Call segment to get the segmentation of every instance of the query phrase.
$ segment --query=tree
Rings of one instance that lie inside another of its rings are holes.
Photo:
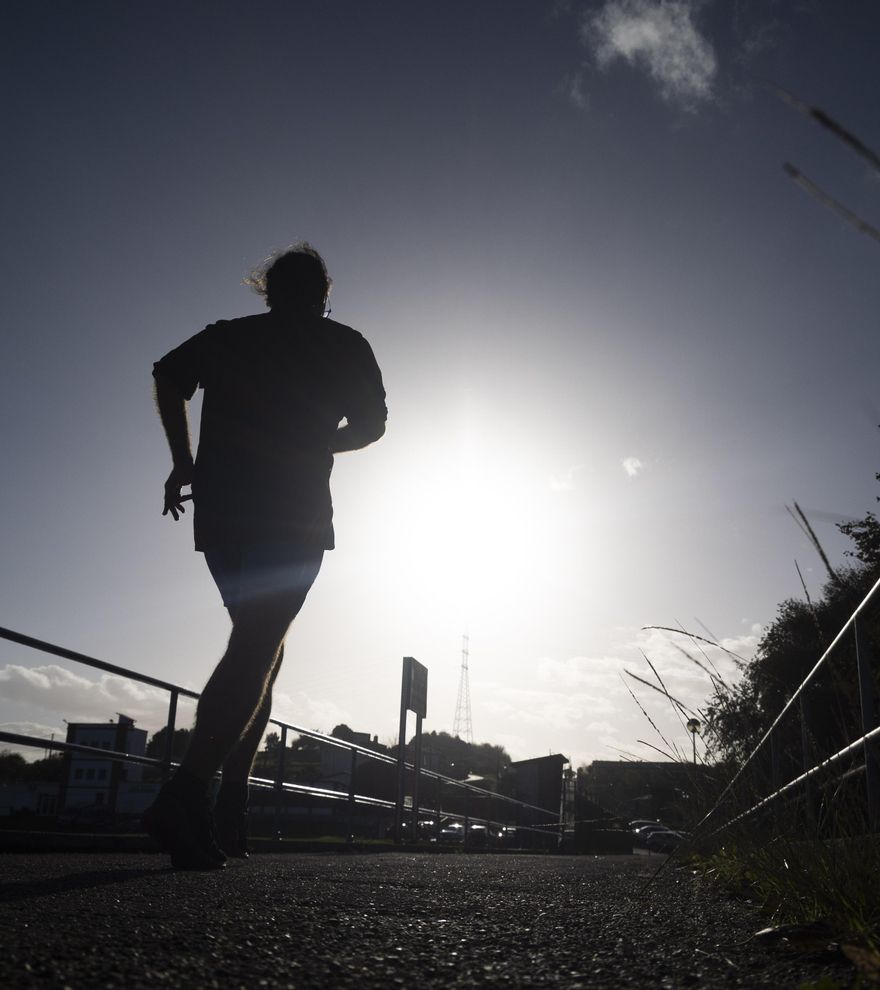
[[[838,524],[839,531],[853,540],[856,548],[845,551],[846,555],[854,558],[867,568],[875,576],[880,569],[880,522],[873,511],[869,511],[862,519]]]
[[[342,723],[336,726],[331,732],[331,736],[340,740],[352,743],[356,742],[355,733],[347,724]]]
[[[440,773],[463,780],[470,774],[496,780],[511,762],[510,756],[503,747],[487,743],[479,744],[470,744],[458,737],[445,732],[433,731],[422,735],[422,751],[424,763],[436,768]],[[411,758],[415,740],[411,740],[407,747],[408,754]]]
[[[65,762],[63,753],[56,753],[26,764],[26,777],[31,780],[60,782],[64,778]]]
[[[853,541],[855,548],[844,552],[848,556],[855,559],[873,575],[875,580],[880,570],[880,522],[873,511],[869,511],[862,519],[838,524],[839,531]],[[880,481],[880,471],[875,476],[875,480]],[[880,501],[880,496],[876,496],[876,501]]]
[[[167,732],[167,725],[158,730],[149,740],[146,747],[146,756],[160,760],[165,758],[165,752]],[[179,728],[174,731],[172,746],[172,761],[180,762],[188,745],[192,730],[185,728]]]
[[[54,754],[28,763],[21,754],[9,751],[1,751],[0,756],[0,782],[17,782],[33,780],[44,781],[59,781],[63,778],[64,766],[64,757],[60,754]]]
[[[877,570],[870,553],[880,533],[877,521],[870,512],[863,521],[839,526],[857,542],[850,555],[859,561],[858,566],[833,571],[818,600],[788,599],[781,603],[741,681],[732,688],[719,688],[710,700],[712,716],[708,738],[715,743],[717,757],[741,763],[752,751],[876,581]],[[804,770],[801,718],[805,720],[809,745],[817,755],[827,756],[841,749],[860,734],[860,703],[853,636],[847,635],[836,645],[791,710],[773,732],[783,778]],[[860,626],[868,641],[878,641],[877,619],[863,617]],[[769,750],[762,758],[769,768]],[[879,673],[874,649],[875,676]]]
[[[0,781],[7,782],[19,781],[23,779],[25,775],[27,764],[24,758],[21,754],[5,750],[0,753]]]

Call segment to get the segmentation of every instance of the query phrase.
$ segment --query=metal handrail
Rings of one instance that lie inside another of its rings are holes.
[[[355,752],[377,761],[397,766],[399,761],[394,757],[381,753],[359,744],[353,743],[274,718],[270,718],[271,723],[293,731],[298,734],[350,752]],[[558,817],[557,812],[527,803],[503,794],[485,789],[458,779],[447,776],[439,772],[421,767],[420,772],[421,776],[443,783],[464,788],[472,793],[485,795],[504,802],[512,803],[520,807]],[[407,771],[414,771],[414,764],[405,761],[404,766]]]
[[[732,825],[749,817],[763,807],[771,803],[784,794],[792,790],[852,753],[865,744],[880,740],[880,727],[877,727],[810,769],[787,783],[739,815],[732,819],[714,833],[720,832]]]
[[[167,724],[166,755],[164,759],[137,755],[58,740],[42,738],[0,730],[0,741],[63,752],[76,752],[118,762],[128,762],[169,770],[177,765],[170,759],[177,699],[181,695],[198,701],[200,694],[190,689],[38,639],[4,627],[0,627],[0,638],[39,651],[168,691],[171,696]],[[393,809],[396,803],[379,798],[353,793],[353,783],[348,791],[340,791],[301,784],[250,776],[249,781],[252,785],[332,800],[343,800],[355,804]],[[270,723],[282,728],[282,743],[288,730],[321,743],[386,764],[397,766],[399,760],[387,754],[275,718],[270,718]],[[462,788],[467,792],[481,795],[555,818],[558,826],[559,813],[449,777],[438,772],[421,768],[420,775],[432,780]],[[473,816],[424,808],[424,812],[450,819],[468,821],[488,825],[505,823]],[[541,831],[537,827],[517,825],[522,831]],[[405,769],[414,770],[413,764],[405,763]]]
[[[157,758],[125,753],[118,751],[52,739],[47,739],[0,730],[0,741],[23,746],[30,746],[36,748],[56,750],[60,752],[76,752],[88,755],[93,755],[98,759],[120,762],[130,762],[146,766],[165,767],[164,761]]]
[[[0,638],[43,652],[122,676],[137,681],[195,699],[199,699],[199,694],[189,689],[116,665],[17,632],[0,626]]]
[[[857,662],[861,668],[863,660],[858,654],[858,642],[857,619],[880,588],[879,578],[867,593],[789,699],[719,796],[710,810],[697,824],[695,830],[700,829],[718,810],[729,793],[752,761],[768,740],[783,718],[790,710],[847,632],[852,629],[857,638]],[[865,723],[865,711],[863,707],[863,735],[849,744],[837,753],[813,766],[748,809],[715,830],[712,834],[716,834],[747,817],[797,786],[810,780],[821,771],[862,746],[866,748],[880,737],[880,727],[866,728]],[[874,792],[869,756],[866,761],[865,770],[867,778],[869,804],[875,804],[880,796]],[[874,818],[877,812],[876,807],[871,807],[871,813]]]

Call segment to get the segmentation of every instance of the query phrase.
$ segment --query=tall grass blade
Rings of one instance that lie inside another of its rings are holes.
[[[797,502],[793,500],[794,509],[797,514],[796,518],[807,535],[822,561],[831,580],[836,584],[840,585],[840,577],[831,565],[822,545],[815,533],[805,514]],[[789,510],[790,514],[794,515],[790,509]]]
[[[723,678],[720,672],[705,650],[702,647],[698,641],[694,639],[694,644],[701,653],[706,661],[712,668],[719,680],[723,682]],[[676,619],[680,629],[685,635],[689,635],[680,621]],[[696,660],[692,657],[689,658],[696,662]]]
[[[638,739],[637,742],[648,747],[665,756],[673,762],[682,762],[683,759],[680,753],[677,757],[646,741]]]
[[[680,635],[683,633],[693,639],[710,645],[721,650],[735,660],[740,669],[748,664],[749,660],[729,649],[717,642],[710,640],[688,631],[683,630],[679,628],[656,625],[649,625],[640,628],[644,631],[653,630],[664,631]]]
[[[647,687],[665,696],[680,708],[681,712],[689,716],[696,717],[697,713],[686,706],[673,696],[656,685],[636,675],[624,668],[624,672],[632,678]]]
[[[636,763],[643,762],[642,758],[634,754],[628,752],[617,747],[611,746],[609,744],[608,748],[615,752],[619,753],[624,756],[626,762],[634,762]]]
[[[654,722],[646,710],[642,705],[631,689],[626,683],[621,675],[621,680],[624,685],[636,704],[657,734],[666,745],[668,748],[673,748]]]
[[[857,137],[845,128],[833,118],[818,107],[809,105],[781,87],[770,86],[778,97],[793,108],[814,120],[853,150],[876,170],[880,172],[880,156],[867,146]]]
[[[646,662],[648,664],[664,693],[670,701],[674,712],[678,718],[683,730],[688,731],[681,713],[672,700],[667,688],[655,667],[643,651],[642,655]]]
[[[714,690],[728,689],[722,677],[716,675],[698,659],[679,644],[673,643],[673,647],[687,659],[700,669],[709,678]]]
[[[785,162],[782,167],[796,183],[823,205],[836,213],[862,233],[880,242],[880,230],[864,220],[825,191],[789,162]]]
[[[794,564],[804,592],[805,597],[813,622],[818,637],[818,641],[822,646],[826,641],[820,625],[817,609],[812,599],[797,561],[795,559]]]

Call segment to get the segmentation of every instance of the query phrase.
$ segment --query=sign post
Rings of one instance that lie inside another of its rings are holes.
[[[404,657],[403,661],[398,748],[398,788],[395,829],[396,842],[401,843],[403,838],[402,831],[406,786],[406,774],[405,759],[407,711],[413,711],[416,715],[416,727],[412,795],[412,833],[415,841],[418,836],[418,822],[419,808],[418,797],[421,762],[421,745],[422,721],[426,714],[427,696],[427,668],[411,657]]]

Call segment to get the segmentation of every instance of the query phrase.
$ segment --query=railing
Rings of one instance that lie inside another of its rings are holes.
[[[766,745],[770,750],[771,792],[714,828],[711,834],[717,834],[753,816],[779,801],[805,792],[809,809],[815,806],[815,784],[830,770],[838,774],[832,779],[839,781],[856,773],[864,773],[867,817],[869,828],[876,832],[880,826],[880,760],[878,754],[880,735],[875,683],[872,671],[872,651],[859,619],[864,620],[867,607],[878,594],[879,579],[871,588],[787,702],[705,816],[695,827],[699,830],[708,829],[710,822],[733,795],[735,786],[744,779],[747,769],[755,767],[756,758]],[[836,752],[817,762],[812,754],[811,733],[806,691],[835,650],[845,644],[847,633],[852,634],[860,705],[859,716],[862,734]],[[796,702],[801,726],[800,740],[802,772],[784,784],[780,783],[780,760],[775,738],[785,717],[794,711]],[[837,772],[845,758],[858,755],[861,749],[864,762],[842,774]]]
[[[360,745],[271,717],[270,722],[281,730],[274,778],[250,776],[249,783],[254,787],[275,790],[275,835],[280,839],[282,830],[283,793],[297,794],[321,800],[346,802],[351,810],[358,805],[394,811],[397,801],[355,792],[356,772],[359,756],[398,769],[397,758]],[[419,780],[434,782],[435,792],[434,807],[422,806],[417,811],[421,818],[433,817],[437,834],[442,820],[463,822],[463,843],[467,845],[472,825],[480,825],[498,829],[513,826],[519,831],[531,833],[558,843],[562,838],[562,817],[559,810],[552,811],[422,768]],[[157,768],[167,775],[176,765],[173,761],[173,742],[179,698],[184,697],[196,700],[201,696],[190,689],[61,647],[0,626],[0,639],[152,686],[169,693],[164,753],[161,759],[52,739],[43,738],[0,730],[0,742],[61,752],[71,752],[117,762],[132,763]],[[347,751],[350,755],[347,791],[284,780],[288,737],[291,732],[323,745]],[[478,816],[470,813],[469,800],[484,801],[492,811],[501,808],[515,811],[513,819],[492,814]],[[463,810],[442,809],[443,788],[449,793],[458,792],[463,796]],[[405,769],[411,775],[414,771],[413,764],[405,763]],[[548,818],[546,823],[533,822],[536,816]],[[528,824],[519,820],[525,813],[531,819]]]

